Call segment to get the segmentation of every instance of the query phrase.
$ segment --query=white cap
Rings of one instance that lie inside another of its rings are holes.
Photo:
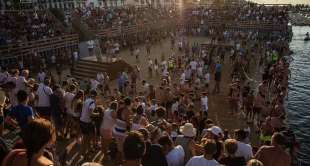
[[[217,126],[212,126],[210,129],[209,127],[207,131],[209,131],[213,134],[217,136],[220,136],[221,133],[223,136],[223,132],[221,128]]]

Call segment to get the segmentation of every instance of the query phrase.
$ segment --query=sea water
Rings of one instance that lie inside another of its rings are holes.
[[[306,4],[310,5],[310,0],[249,0],[257,3],[272,4]]]
[[[310,41],[304,41],[305,35],[308,32],[310,32],[310,27],[295,26],[292,28],[293,32],[293,38],[290,44],[290,49],[294,52],[292,56],[294,59],[290,66],[291,73],[291,77],[289,81],[289,92],[287,105],[288,121],[289,125],[295,133],[300,144],[301,144],[301,148],[298,157],[302,162],[302,166],[305,165],[310,165]]]

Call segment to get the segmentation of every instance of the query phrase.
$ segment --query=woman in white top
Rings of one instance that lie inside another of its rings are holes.
[[[131,128],[133,130],[138,130],[142,128],[144,128],[148,125],[148,121],[146,117],[142,114],[144,113],[143,105],[139,105],[136,109],[136,114],[133,118],[133,122]]]
[[[112,139],[112,130],[115,124],[117,115],[116,112],[116,111],[118,108],[118,103],[116,102],[112,102],[110,105],[110,107],[104,111],[103,121],[102,122],[100,130],[102,138],[102,150],[105,154],[106,153],[108,149],[108,145],[109,145]]]

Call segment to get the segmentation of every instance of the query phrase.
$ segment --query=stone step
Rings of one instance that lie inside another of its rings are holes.
[[[106,70],[106,68],[102,66],[101,67],[97,67],[82,65],[77,65],[74,67],[74,71],[84,71],[90,73],[99,72],[99,71],[101,72],[105,72]]]
[[[72,73],[73,76],[79,79],[90,78],[96,78],[96,74],[100,72],[107,72],[110,77],[111,80],[116,79],[119,72],[127,71],[131,72],[132,71],[132,67],[124,61],[121,60],[119,61],[108,63],[99,62],[87,60],[78,60],[80,61],[76,62],[73,68]]]
[[[79,64],[85,65],[100,66],[108,66],[111,64],[109,63],[100,62],[89,60],[80,60],[76,63]]]
[[[92,74],[79,71],[72,71],[72,75],[76,78],[78,79],[91,78],[96,78],[96,73],[92,73]]]

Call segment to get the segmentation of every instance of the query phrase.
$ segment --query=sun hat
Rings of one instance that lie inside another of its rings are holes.
[[[213,134],[219,137],[221,133],[223,136],[223,132],[221,128],[217,126],[212,126],[212,127],[207,129],[207,131],[209,131]]]
[[[85,163],[84,163],[80,166],[103,166],[101,164],[93,162],[87,162]]]
[[[183,135],[188,137],[192,137],[196,136],[196,127],[195,129],[192,123],[185,123],[183,127],[182,125],[180,128],[180,131]]]

